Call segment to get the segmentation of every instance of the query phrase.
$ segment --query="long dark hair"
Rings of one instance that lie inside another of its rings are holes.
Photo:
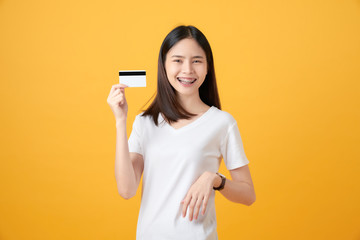
[[[205,79],[199,89],[199,95],[201,100],[206,104],[210,106],[214,106],[221,110],[221,106],[217,88],[212,50],[208,41],[202,32],[195,27],[190,25],[188,26],[181,25],[172,30],[165,38],[161,46],[158,61],[157,93],[155,98],[151,104],[141,116],[152,116],[153,119],[156,126],[158,125],[158,117],[159,113],[163,114],[166,121],[170,123],[175,122],[180,119],[187,119],[197,115],[188,112],[180,104],[176,96],[176,90],[171,85],[168,80],[165,67],[166,54],[176,43],[185,38],[191,38],[197,41],[206,54],[207,66],[208,71]]]

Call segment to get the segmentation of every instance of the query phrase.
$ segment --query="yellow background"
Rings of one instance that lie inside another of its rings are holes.
[[[1,81],[0,204],[0,240],[36,239],[134,239],[141,191],[132,200],[124,200],[118,195],[114,174],[115,138],[115,121],[106,100],[112,85],[118,83],[118,70],[147,69],[147,88],[126,89],[126,95],[129,103],[128,135],[135,116],[156,90],[157,58],[161,43],[167,33],[179,24],[194,24],[206,35],[213,49],[217,78],[223,109],[233,115],[238,122],[258,200],[250,207],[230,202],[220,194],[216,195],[219,239],[360,239],[360,147],[360,99],[360,0],[234,1],[92,1],[0,0],[0,77]],[[222,164],[221,172],[230,176]]]

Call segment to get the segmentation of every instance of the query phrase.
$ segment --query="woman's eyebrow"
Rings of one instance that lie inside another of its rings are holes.
[[[182,58],[186,58],[184,56],[178,55],[174,55],[170,57]],[[191,58],[205,58],[202,56],[194,56]]]

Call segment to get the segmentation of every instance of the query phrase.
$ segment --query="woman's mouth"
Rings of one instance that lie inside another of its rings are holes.
[[[183,85],[187,86],[191,86],[197,79],[193,78],[185,78],[177,77],[177,80]]]

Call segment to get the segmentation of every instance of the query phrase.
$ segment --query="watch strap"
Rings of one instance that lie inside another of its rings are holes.
[[[227,178],[223,175],[219,173],[215,173],[219,176],[220,176],[222,181],[221,182],[220,186],[215,188],[214,186],[213,188],[214,190],[218,190],[219,191],[223,189],[225,185],[226,179]]]

